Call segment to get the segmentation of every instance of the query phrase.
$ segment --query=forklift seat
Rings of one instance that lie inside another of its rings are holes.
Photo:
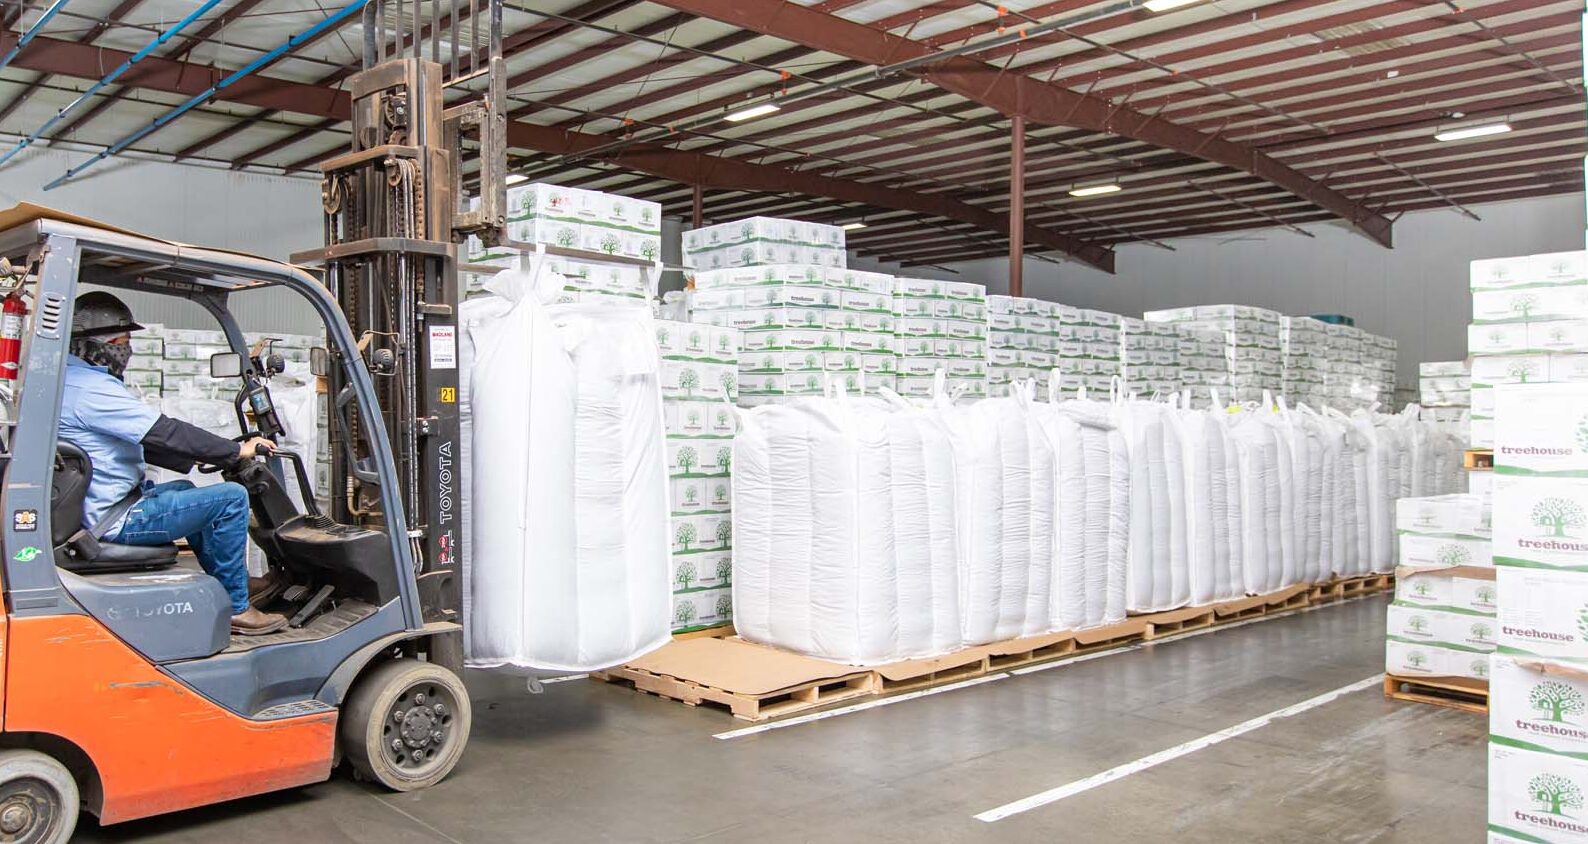
[[[163,568],[177,564],[178,550],[174,544],[151,546],[124,545],[96,539],[81,526],[85,498],[92,472],[91,460],[86,453],[72,443],[58,440],[51,490],[51,513],[52,543],[56,565],[78,574],[92,574],[137,571]]]

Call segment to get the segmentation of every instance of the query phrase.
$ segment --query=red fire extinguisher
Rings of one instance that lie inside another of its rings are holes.
[[[28,309],[20,292],[14,292],[4,297],[0,305],[0,380],[15,382],[18,376],[24,323],[28,313]]]

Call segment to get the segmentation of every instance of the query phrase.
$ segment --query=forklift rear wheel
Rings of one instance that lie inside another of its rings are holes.
[[[460,759],[469,736],[472,714],[469,697],[461,679],[444,667],[413,659],[395,659],[370,668],[348,696],[339,727],[340,741],[345,757],[360,774],[398,792],[426,788],[442,780]]]
[[[80,797],[76,782],[66,767],[52,757],[38,751],[17,749],[0,751],[0,842],[7,844],[66,844],[71,838],[79,815]]]

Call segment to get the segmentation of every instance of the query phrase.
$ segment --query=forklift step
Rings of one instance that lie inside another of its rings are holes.
[[[252,716],[252,720],[261,721],[278,720],[322,712],[332,711],[334,707],[315,699],[305,700],[279,704],[257,712]]]
[[[339,633],[376,612],[376,606],[361,601],[347,600],[330,610],[310,620],[300,628],[288,627],[274,633],[256,636],[232,635],[230,644],[223,653],[239,653],[267,646],[317,640]]]

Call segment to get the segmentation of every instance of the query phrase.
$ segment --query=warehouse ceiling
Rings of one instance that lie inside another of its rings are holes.
[[[1434,207],[1481,214],[1474,204],[1582,190],[1585,137],[1580,3],[1483,0],[1458,4],[1423,0],[1203,0],[1153,12],[1175,0],[1004,3],[973,0],[829,0],[809,4],[770,0],[508,0],[503,21],[513,122],[510,153],[515,170],[527,177],[653,199],[687,220],[698,183],[708,222],[762,214],[866,225],[848,234],[860,254],[914,266],[1006,255],[1011,116],[1026,119],[1026,249],[1110,269],[1117,244],[1332,220],[1387,246],[1398,214]],[[363,32],[356,16],[293,44],[259,70],[126,146],[131,151],[273,172],[314,172],[314,163],[348,147],[344,83],[358,66]],[[44,135],[104,148],[124,141],[233,71],[253,63],[343,8],[337,0],[222,0]],[[157,34],[202,7],[202,0],[69,0],[0,74],[0,132],[28,135]],[[439,23],[441,60],[470,55],[484,36],[469,5],[386,5],[386,26]],[[57,0],[1,0],[0,57]],[[1434,136],[1466,129],[1494,132],[1453,140]]]

